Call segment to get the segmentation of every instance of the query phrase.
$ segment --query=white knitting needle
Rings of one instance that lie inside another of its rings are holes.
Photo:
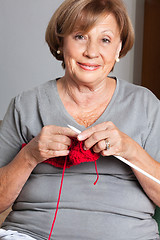
[[[70,125],[67,125],[68,127],[74,131],[79,134],[81,133],[81,131],[74,127]]]
[[[160,180],[159,180],[143,170],[130,162],[122,157],[120,156],[114,155],[114,157],[115,157],[126,164],[138,171],[144,175],[151,179],[159,184],[160,184]],[[79,134],[81,133],[81,131],[74,127],[70,125],[67,126],[72,129],[74,131]]]

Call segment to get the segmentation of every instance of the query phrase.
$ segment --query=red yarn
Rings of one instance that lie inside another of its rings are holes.
[[[63,183],[64,176],[67,160],[67,156],[65,159],[64,168],[63,166],[63,171],[62,175],[60,188],[59,193],[57,204],[56,210],[53,221],[50,232],[48,239],[49,240],[51,239],[52,232],[53,230],[57,215],[60,201],[61,194]]]
[[[74,165],[77,165],[84,162],[91,162],[95,161],[99,158],[99,154],[95,153],[91,150],[84,150],[83,145],[84,147],[84,143],[83,141],[79,141],[75,138],[72,138],[71,140],[71,144],[69,148],[70,151],[68,156],[67,157],[66,169],[67,168],[69,168]],[[66,157],[56,157],[54,158],[50,158],[44,161],[43,163],[47,163],[52,165],[56,167],[62,168],[64,167],[65,159]],[[23,145],[22,143],[22,148],[27,145],[26,144],[25,142]],[[95,167],[97,170],[96,166]]]
[[[99,158],[99,154],[95,153],[91,150],[84,150],[83,146],[84,144],[81,140],[81,142],[76,139],[77,138],[72,138],[71,144],[69,148],[70,152],[68,156],[67,161],[66,168],[69,168],[74,165],[77,165],[84,162],[90,162],[95,161]],[[50,158],[43,162],[48,163],[57,167],[63,168],[65,160],[65,157],[58,157],[54,158]]]
[[[44,163],[47,163],[52,165],[56,167],[63,168],[62,179],[61,177],[61,182],[57,204],[56,210],[51,228],[48,240],[52,239],[51,238],[51,235],[53,230],[57,215],[59,206],[62,188],[65,170],[67,168],[69,168],[74,165],[77,165],[84,162],[90,162],[94,161],[95,163],[95,167],[97,175],[97,178],[95,182],[94,183],[95,186],[99,178],[99,174],[98,173],[96,160],[99,158],[99,154],[95,153],[91,150],[84,150],[83,146],[84,146],[83,142],[78,141],[76,138],[72,138],[71,140],[71,144],[69,148],[70,151],[68,156],[64,157],[60,157],[50,158],[44,161]],[[27,144],[22,144],[22,149],[25,145]]]

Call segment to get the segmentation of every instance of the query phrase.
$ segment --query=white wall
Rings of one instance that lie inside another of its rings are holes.
[[[31,88],[55,77],[64,75],[60,63],[53,58],[49,51],[44,38],[46,27],[51,16],[54,11],[64,0],[59,0],[57,1],[51,0],[0,0],[0,119],[3,118],[11,98],[18,94],[18,93]],[[116,67],[113,74],[130,82],[134,82],[135,68],[135,63],[140,62],[136,65],[140,68],[136,73],[136,78],[138,83],[141,76],[141,70],[140,66],[141,62],[141,54],[139,50],[142,44],[143,14],[143,4],[144,0],[125,0],[130,15],[133,23],[134,28],[136,28],[136,19],[138,18],[141,23],[140,26],[138,23],[139,35],[137,38],[137,46],[138,51],[134,48]],[[137,12],[136,9],[139,1],[141,5]]]
[[[131,19],[135,33],[135,43],[131,51],[123,58],[122,58],[120,63],[116,64],[116,66],[114,70],[114,75],[115,75],[129,82],[141,85],[142,62],[143,44],[143,35],[144,15],[144,4],[145,0],[124,0],[125,3],[127,7],[129,15]]]

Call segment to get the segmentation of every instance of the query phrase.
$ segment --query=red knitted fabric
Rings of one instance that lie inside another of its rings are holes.
[[[69,148],[70,152],[67,158],[66,168],[69,168],[74,165],[77,165],[84,162],[90,162],[95,161],[99,158],[99,154],[95,153],[91,150],[84,150],[83,148],[83,144],[85,144],[81,141],[79,141],[75,138],[74,137],[71,141],[71,144]],[[56,167],[63,168],[64,166],[65,161],[65,157],[56,157],[54,158],[50,158],[44,161],[44,163],[47,163],[52,165]],[[27,144],[22,144],[22,148],[23,147]]]
[[[74,138],[73,140],[72,138],[71,144],[69,148],[70,152],[67,158],[67,161],[66,168],[69,168],[74,165],[77,165],[84,162],[90,162],[95,161],[99,158],[99,154],[95,153],[89,149],[90,150],[84,150],[83,147],[83,142],[81,142]],[[65,157],[58,157],[56,158],[52,158],[48,159],[45,161],[44,162],[48,163],[57,167],[63,168],[65,160]]]

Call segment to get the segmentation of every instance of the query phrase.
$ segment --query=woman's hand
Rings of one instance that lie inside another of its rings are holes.
[[[103,156],[116,155],[120,156],[128,160],[146,172],[158,179],[160,179],[160,163],[156,161],[136,142],[131,138],[122,132],[111,122],[104,122],[88,129],[79,134],[77,137],[80,141],[84,141],[84,146],[86,150],[92,148],[94,152],[103,154]],[[151,200],[160,207],[160,185],[153,181],[134,169],[132,169],[143,189]],[[110,149],[106,150],[106,139],[110,144]]]
[[[84,146],[86,150],[92,148],[94,152],[99,153],[104,156],[114,155],[118,155],[127,159],[131,157],[135,153],[137,145],[137,143],[124,133],[119,130],[112,122],[106,122],[99,124],[88,129],[79,134],[77,139],[81,141],[84,140]],[[109,143],[109,147],[107,150],[107,144],[105,143]]]
[[[2,212],[6,209],[15,201],[34,168],[35,168],[37,164],[49,158],[61,156],[65,156],[69,154],[68,147],[70,146],[72,137],[77,137],[77,133],[72,130],[68,128],[61,127],[50,125],[52,126],[47,126],[43,127],[39,135],[34,138],[23,148],[18,153],[12,161],[7,165],[1,168],[0,169],[0,212]]]
[[[27,154],[27,158],[37,164],[46,160],[53,157],[65,156],[69,154],[69,150],[68,149],[71,143],[71,138],[73,137],[77,137],[77,133],[76,133],[72,130],[68,128],[55,126],[54,125],[51,125],[43,127],[39,135],[32,139],[25,147],[25,154]]]

